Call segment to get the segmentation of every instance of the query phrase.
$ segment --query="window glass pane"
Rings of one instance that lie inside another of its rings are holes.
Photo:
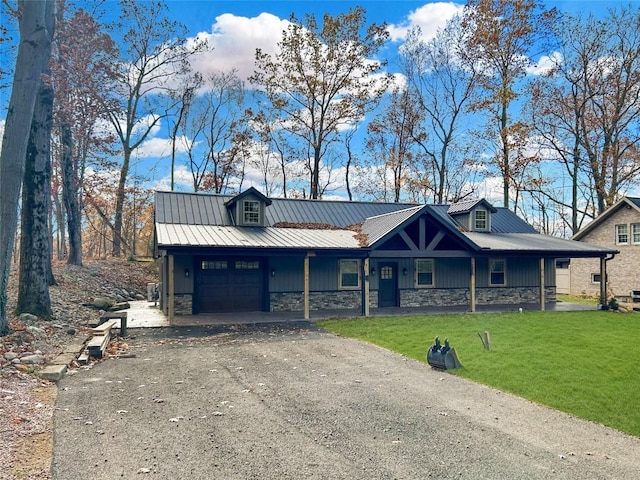
[[[259,224],[260,220],[260,206],[258,201],[245,200],[243,203],[243,220],[245,224]]]
[[[616,225],[616,242],[619,244],[624,244],[628,243],[628,227],[625,223],[621,225]]]
[[[201,264],[201,269],[204,270],[220,270],[227,269],[227,261],[223,260],[217,260],[215,261],[202,261]]]
[[[359,287],[359,264],[358,260],[340,260],[340,287],[346,288],[355,287]]]
[[[433,286],[433,259],[427,259],[425,260],[416,260],[416,273],[417,271],[416,281],[418,286]]]
[[[505,260],[491,260],[490,265],[490,285],[505,285]]]
[[[637,224],[632,224],[632,240],[634,244],[640,243],[640,223],[635,223]]]
[[[243,270],[250,269],[259,269],[259,261],[255,260],[257,261],[236,261],[235,264],[235,268],[236,270],[245,269]]]
[[[475,229],[480,230],[486,230],[487,228],[487,212],[484,210],[476,210],[475,213]]]
[[[381,268],[380,273],[380,278],[383,279],[393,279],[393,268],[390,266],[385,266]]]

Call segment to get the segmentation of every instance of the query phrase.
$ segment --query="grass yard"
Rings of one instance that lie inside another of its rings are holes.
[[[404,316],[329,320],[318,322],[319,326],[340,335],[355,338],[381,346],[426,363],[426,352],[437,334],[442,342],[447,336],[465,368],[449,372],[500,389],[585,419],[604,424],[640,438],[640,314],[622,314],[604,311],[582,311],[577,312],[529,312],[496,314]],[[492,350],[486,351],[477,333],[489,332]]]

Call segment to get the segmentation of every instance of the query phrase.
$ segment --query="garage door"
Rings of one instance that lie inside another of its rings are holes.
[[[197,313],[205,313],[242,312],[259,311],[263,309],[264,276],[260,260],[239,258],[235,259],[208,259],[200,261],[200,267],[196,281],[196,291]]]

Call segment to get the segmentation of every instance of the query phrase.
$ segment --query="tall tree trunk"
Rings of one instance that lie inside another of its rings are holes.
[[[5,335],[9,332],[8,323],[6,316],[7,290],[14,240],[17,229],[18,207],[30,129],[41,75],[48,62],[53,31],[54,0],[35,1],[19,0],[18,5],[20,39],[10,101],[7,113],[0,157],[0,336]]]
[[[73,138],[70,126],[66,124],[60,126],[61,134],[61,162],[63,197],[64,203],[67,214],[67,227],[69,235],[69,246],[67,258],[67,264],[82,266],[82,261],[81,212],[79,198],[78,180],[73,158]]]
[[[116,196],[115,214],[113,228],[113,241],[112,254],[115,258],[121,256],[123,216],[125,199],[125,189],[130,163],[131,152],[129,149],[125,148],[122,168]]]
[[[22,193],[20,258],[20,269],[17,308],[17,313],[30,313],[44,319],[50,319],[52,314],[49,292],[49,285],[53,283],[51,272],[51,255],[48,223],[51,188],[50,142],[53,119],[53,88],[41,81],[38,98],[35,105],[27,151]]]

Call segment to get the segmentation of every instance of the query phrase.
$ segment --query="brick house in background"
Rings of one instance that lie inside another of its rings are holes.
[[[574,235],[573,240],[595,245],[609,247],[620,252],[612,259],[607,261],[607,290],[609,294],[619,300],[640,303],[640,197],[624,197],[596,218],[584,228]],[[600,265],[598,259],[574,258],[571,262],[571,294],[576,295],[598,296],[600,292]]]

